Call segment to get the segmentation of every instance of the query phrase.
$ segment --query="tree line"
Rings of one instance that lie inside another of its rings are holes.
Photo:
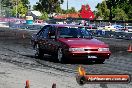
[[[96,9],[94,12],[94,13],[96,17],[96,19],[101,18],[103,20],[132,20],[132,0],[103,0],[102,2],[97,4]],[[43,15],[39,18],[43,19],[48,18],[48,14],[55,13],[61,14],[72,13],[76,13],[81,11],[81,8],[78,12],[74,7],[72,7],[67,10],[62,9],[61,6],[64,2],[64,0],[39,0],[34,6],[33,4],[33,9],[36,10],[40,11]],[[27,13],[29,6],[30,8],[29,1],[30,0],[2,0],[2,4],[3,3],[5,4],[3,5],[10,6],[12,14],[15,15],[15,11],[16,11],[15,5],[17,4],[18,8],[18,13],[22,15]]]
[[[106,0],[102,1],[102,3],[98,3],[96,7],[97,9],[97,11],[95,11],[95,14],[97,18],[100,17],[104,20],[132,20],[132,0]]]
[[[30,5],[29,4],[30,4],[28,0],[1,0],[2,7],[5,7],[9,9],[8,11],[10,11],[8,13],[10,12],[10,14],[11,16],[15,16],[17,15],[22,17],[24,17],[26,14],[28,10],[30,8]],[[17,12],[16,12],[17,11]],[[17,13],[17,14],[16,14]]]

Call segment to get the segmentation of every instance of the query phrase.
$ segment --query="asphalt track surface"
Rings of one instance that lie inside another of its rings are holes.
[[[132,53],[127,52],[128,45],[131,44],[132,44],[132,40],[113,39],[111,38],[97,38],[102,41],[103,41],[109,45],[112,53],[111,57],[102,64],[89,63],[85,61],[73,61],[69,63],[65,64],[62,64],[53,60],[51,56],[45,55],[45,59],[43,60],[37,59],[36,60],[34,55],[35,53],[31,46],[30,39],[32,34],[36,32],[36,31],[17,30],[9,30],[4,28],[0,28],[0,61],[2,61],[14,64],[24,68],[28,66],[29,69],[39,68],[42,69],[53,69],[56,71],[60,71],[68,75],[75,76],[77,73],[77,69],[79,65],[82,65],[85,69],[87,73],[92,74],[130,74],[132,77]],[[130,84],[100,84],[99,87],[95,87],[98,88],[132,88],[132,82],[128,83]],[[59,74],[62,75],[64,74]]]

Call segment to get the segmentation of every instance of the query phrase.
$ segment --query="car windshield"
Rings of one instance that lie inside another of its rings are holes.
[[[86,31],[88,30],[82,27],[78,28],[70,28],[66,27],[62,27],[60,28],[59,29],[59,33],[58,33],[60,38],[91,38],[91,35],[89,31]]]

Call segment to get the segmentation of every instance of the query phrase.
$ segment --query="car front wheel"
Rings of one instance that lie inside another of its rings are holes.
[[[63,48],[59,48],[57,52],[57,60],[62,63],[64,62],[64,55],[62,49]]]
[[[40,49],[38,44],[36,44],[35,47],[35,52],[36,50],[35,57],[38,58],[43,59],[44,55],[44,53],[42,49]]]

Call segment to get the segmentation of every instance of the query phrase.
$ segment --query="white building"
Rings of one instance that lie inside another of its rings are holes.
[[[40,16],[42,16],[41,12],[37,11],[29,11],[27,14],[27,16],[32,16],[34,20],[35,19],[36,19]]]

